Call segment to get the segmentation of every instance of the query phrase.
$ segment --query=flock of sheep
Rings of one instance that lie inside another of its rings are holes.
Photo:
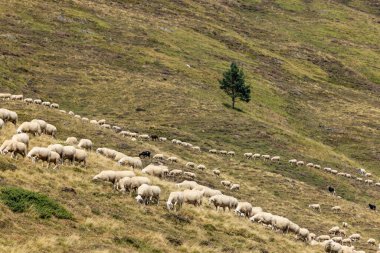
[[[169,193],[166,203],[167,209],[177,211],[185,204],[201,206],[205,197],[208,199],[208,203],[218,209],[234,211],[237,215],[248,218],[252,222],[257,222],[268,228],[286,233],[292,232],[300,239],[312,245],[322,245],[326,252],[337,253],[360,253],[364,251],[355,251],[352,243],[361,239],[359,234],[353,234],[347,238],[344,230],[337,227],[330,229],[329,234],[317,236],[306,228],[301,227],[287,218],[266,212],[260,207],[254,207],[249,202],[240,201],[235,197],[225,194],[220,190],[201,185],[194,181],[196,175],[191,169],[205,170],[206,166],[202,164],[197,165],[192,162],[185,162],[183,166],[190,171],[184,171],[177,169],[170,170],[164,163],[176,163],[180,161],[177,157],[171,156],[166,158],[163,154],[154,154],[152,163],[143,168],[142,158],[151,156],[150,151],[144,151],[137,157],[129,156],[112,149],[103,147],[96,149],[96,153],[114,160],[121,166],[128,166],[133,170],[113,171],[109,170],[101,172],[93,177],[93,181],[104,181],[111,182],[116,191],[134,193],[137,202],[146,205],[154,204],[158,205],[162,192],[159,186],[153,185],[149,176],[157,177],[161,179],[184,177],[184,181],[175,185],[179,190]],[[86,167],[87,152],[92,150],[93,144],[91,140],[87,139],[78,140],[74,137],[68,137],[64,145],[58,144],[53,144],[47,147],[33,147],[28,153],[29,143],[29,135],[36,136],[43,134],[55,137],[58,128],[39,119],[35,119],[29,122],[24,122],[17,128],[16,133],[10,140],[6,140],[0,148],[0,154],[11,153],[12,157],[17,157],[18,153],[29,158],[34,162],[38,161],[47,162],[48,166],[53,163],[56,167],[68,160],[71,163],[83,163]],[[133,140],[148,140],[167,141],[166,137],[151,136],[144,134],[140,135],[129,131],[122,131],[120,127],[107,124],[105,120],[89,120],[71,112],[67,113],[84,121],[99,125],[104,128],[113,129],[123,136],[128,136]],[[53,108],[58,109],[60,105],[40,100],[24,99],[22,95],[13,95],[0,93],[0,99],[23,100],[27,103],[39,104]],[[6,122],[10,122],[16,125],[18,120],[17,113],[4,109],[0,109],[0,130]],[[248,153],[243,156],[248,159],[256,159],[260,158],[274,162],[279,162],[281,157]],[[186,147],[201,153],[201,148],[190,143],[174,139],[172,143]],[[220,184],[232,191],[240,189],[240,185],[223,179]],[[230,156],[235,156],[235,152],[211,149],[209,153]],[[304,166],[305,162],[293,159],[288,162],[297,166]],[[321,211],[320,204],[310,204],[310,208]],[[371,238],[366,242],[371,245],[376,245],[376,240]],[[211,172],[216,176],[220,176],[220,169],[215,169]],[[340,206],[335,206],[332,211],[341,212]],[[340,173],[324,168],[325,171],[338,175]],[[322,168],[308,162],[307,167]],[[343,228],[347,227],[348,223],[343,223]],[[367,177],[372,176],[365,172]],[[59,112],[66,113],[63,109]],[[362,168],[360,173],[364,173]]]

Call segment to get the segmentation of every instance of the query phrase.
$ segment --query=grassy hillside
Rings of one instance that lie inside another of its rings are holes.
[[[110,184],[91,182],[91,178],[100,171],[106,169],[120,169],[115,162],[91,152],[87,168],[66,165],[57,170],[49,169],[22,159],[15,161],[8,157],[0,156],[2,171],[1,190],[11,187],[19,187],[44,194],[67,209],[73,218],[68,220],[54,218],[42,219],[32,206],[23,213],[13,213],[4,203],[0,201],[2,232],[1,251],[28,252],[95,252],[268,252],[321,252],[321,248],[308,246],[296,240],[292,234],[285,235],[268,230],[260,225],[250,223],[247,219],[239,218],[231,213],[218,213],[205,203],[200,209],[186,205],[178,214],[166,211],[164,201],[170,191],[175,191],[174,182],[152,178],[153,182],[163,188],[160,206],[139,207],[133,198],[113,191]],[[317,170],[292,168],[284,162],[279,165],[267,164],[259,161],[246,163],[241,156],[234,158],[226,158],[208,154],[208,152],[196,153],[169,143],[135,142],[117,135],[110,130],[101,130],[97,127],[61,114],[55,110],[41,108],[37,105],[27,106],[19,102],[3,102],[4,106],[18,112],[22,121],[34,118],[43,118],[57,126],[59,131],[57,140],[44,136],[32,139],[31,146],[46,146],[52,143],[63,143],[67,136],[90,136],[98,148],[107,145],[132,156],[145,149],[181,157],[180,164],[168,165],[171,169],[184,167],[186,161],[205,163],[208,169],[204,172],[195,170],[198,182],[263,207],[267,211],[287,217],[317,234],[326,234],[331,227],[340,224],[344,221],[349,222],[348,234],[360,232],[365,240],[370,237],[379,238],[380,221],[377,214],[369,211],[361,202],[361,198],[379,198],[378,191],[371,187],[365,187],[347,179],[338,179]],[[316,183],[326,181],[335,182],[343,199],[339,200],[326,193],[323,189],[278,175],[279,169],[290,175],[300,173]],[[219,182],[222,178],[241,183],[241,192],[232,192],[222,188]],[[1,131],[0,142],[8,138],[14,133],[15,129],[11,124]],[[322,214],[316,213],[306,207],[309,203],[322,203]],[[333,214],[329,209],[335,205],[342,205],[343,214]],[[355,246],[373,253],[375,248],[368,247],[364,240]],[[210,172],[213,167],[221,168],[222,176],[218,179]],[[62,191],[65,186],[75,188],[76,194]],[[42,231],[36,237],[35,230]],[[265,170],[274,170],[275,174]],[[143,164],[148,165],[148,159]],[[173,180],[179,182],[181,178]]]
[[[249,151],[282,156],[283,161],[294,158],[355,174],[355,168],[364,167],[379,179],[380,141],[380,47],[379,5],[377,1],[353,0],[349,1],[313,0],[166,1],[86,0],[45,1],[37,0],[23,1],[5,0],[0,2],[0,92],[22,93],[26,96],[58,102],[62,108],[90,118],[104,118],[127,129],[142,133],[157,134],[198,144],[205,150],[211,148],[235,150],[239,156],[233,160],[205,154],[198,155],[170,144],[134,143],[121,138],[110,131],[102,131],[57,113],[20,104],[0,101],[0,107],[16,110],[22,121],[40,117],[58,126],[60,142],[70,135],[92,138],[96,145],[116,148],[128,154],[135,154],[144,149],[176,155],[183,159],[205,163],[210,168],[219,167],[227,178],[242,184],[242,190],[237,196],[262,206],[270,211],[284,215],[320,233],[325,233],[329,227],[344,220],[355,225],[350,232],[360,231],[366,237],[380,238],[379,218],[365,209],[369,202],[379,204],[380,194],[378,189],[316,170],[290,167],[284,162],[278,165],[243,160],[241,154]],[[58,172],[37,169],[27,161],[14,163],[18,169],[1,172],[5,184],[44,193],[66,206],[77,220],[71,221],[50,219],[42,222],[35,213],[15,214],[2,205],[2,229],[12,232],[0,242],[6,252],[15,247],[20,253],[31,247],[36,251],[129,251],[150,252],[154,251],[213,252],[266,252],[314,252],[291,238],[276,234],[227,214],[225,219],[209,210],[187,208],[177,217],[168,214],[163,207],[139,210],[132,199],[114,193],[109,186],[95,185],[88,181],[97,171],[116,165],[92,154],[90,164],[87,169],[68,167]],[[218,88],[218,80],[232,60],[243,67],[252,91],[252,101],[248,104],[238,103],[239,110],[231,110],[228,97]],[[336,203],[324,191],[331,183],[344,199],[338,203],[345,207],[344,215],[316,214],[306,209],[307,205],[318,200],[328,208]],[[78,193],[75,197],[59,190],[66,185],[74,187]],[[219,188],[219,181],[207,173],[205,183]],[[48,233],[35,243],[32,236],[37,229]],[[12,168],[13,160],[0,157],[2,167]],[[10,136],[13,130],[9,126],[1,132],[1,141]],[[35,145],[51,143],[49,138],[32,140]],[[174,246],[175,240],[179,234],[182,245]],[[159,182],[169,192],[170,184]]]

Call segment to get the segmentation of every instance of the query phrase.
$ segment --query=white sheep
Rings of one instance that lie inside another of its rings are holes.
[[[177,157],[171,156],[172,157],[168,157],[167,160],[172,163],[174,162],[177,163],[178,162],[178,158]]]
[[[202,171],[206,169],[206,166],[204,164],[199,164],[197,167],[197,169],[203,170]]]
[[[158,177],[162,178],[166,176],[165,174],[167,167],[162,165],[149,164],[149,165],[145,167],[142,171],[142,173],[147,174]]]
[[[150,201],[153,197],[153,191],[150,185],[144,184],[140,186],[137,191],[137,195],[136,199],[138,203],[145,204],[145,205],[149,204]]]
[[[59,104],[55,103],[52,103],[50,106],[50,107],[55,109],[59,109]]]
[[[140,134],[142,135],[138,135],[138,139],[143,140],[149,140],[150,138],[151,137],[147,134]]]
[[[28,148],[29,144],[29,135],[25,133],[19,133],[21,134],[16,134],[12,136],[12,140],[19,142],[20,142],[24,143]]]
[[[253,154],[254,153],[244,153],[244,157],[248,159],[252,158]]]
[[[102,119],[98,121],[99,126],[100,125],[104,125],[106,122],[106,120],[104,119]]]
[[[319,236],[315,239],[319,242],[327,241],[330,240],[330,236],[328,235],[321,235]]]
[[[310,208],[318,211],[321,212],[321,208],[320,204],[310,204],[309,207]]]
[[[79,142],[78,147],[86,150],[92,150],[93,144],[91,140],[87,139],[81,139]]]
[[[159,141],[163,142],[168,140],[167,139],[166,137],[165,137],[159,137]]]
[[[45,101],[41,103],[43,104],[41,105],[48,107],[50,107],[51,103],[52,102]]]
[[[52,136],[54,138],[56,137],[57,129],[54,125],[50,124],[47,124],[46,126],[45,133],[48,135]]]
[[[347,245],[351,246],[352,244],[352,242],[350,238],[346,238],[342,240],[342,245]]]
[[[53,151],[57,153],[61,156],[62,156],[63,149],[63,145],[59,144],[51,144],[53,145],[49,145],[47,148],[51,151]]]
[[[342,243],[343,238],[339,236],[340,237],[332,237],[331,240],[333,240],[333,241],[338,243]]]
[[[268,225],[272,223],[273,214],[266,212],[259,212],[251,217],[250,220],[252,222],[256,222]]]
[[[87,156],[88,156],[86,151],[84,150],[79,149],[75,149],[74,160],[80,164],[80,162],[81,164],[82,162],[85,167],[87,163]],[[65,146],[63,149],[63,154],[65,154]],[[68,156],[64,157],[67,158],[67,157]],[[68,150],[67,148],[66,151]],[[67,153],[66,154],[67,156]]]
[[[73,164],[75,160],[75,155],[76,151],[77,151],[75,147],[71,146],[64,146],[62,150],[62,154],[61,159],[62,157],[62,163],[66,162],[64,161],[67,160],[68,160]]]
[[[279,162],[280,160],[280,156],[273,156],[271,159],[272,162]]]
[[[334,206],[330,209],[335,213],[342,212],[342,208],[339,206]]]
[[[195,163],[191,162],[187,162],[185,166],[188,168],[195,168]]]
[[[49,163],[50,158],[51,154],[51,152],[49,149],[41,147],[33,147],[29,152],[27,155],[28,158],[32,159],[33,162],[38,162],[36,161],[41,160],[43,164],[44,160],[45,161]]]
[[[135,169],[136,168],[142,168],[143,165],[141,159],[139,157],[135,157],[123,156],[118,162],[119,165],[123,166],[127,165],[130,166]]]
[[[234,151],[230,151],[226,154],[230,156],[235,156],[235,152]]]
[[[195,179],[196,178],[196,174],[192,172],[187,172],[187,171],[183,173],[186,178],[191,179]]]
[[[219,169],[215,169],[212,171],[214,175],[219,176],[220,176],[220,172],[221,173]]]
[[[240,184],[232,184],[230,188],[230,190],[240,190]]]
[[[270,155],[262,155],[261,158],[262,156],[263,160],[269,160],[270,159]]]
[[[299,236],[301,240],[306,241],[308,240],[309,236],[310,233],[308,229],[304,228],[300,228],[299,233],[298,231],[298,236]]]
[[[314,167],[314,164],[312,163],[307,163],[306,166],[309,167]]]
[[[293,165],[296,165],[297,161],[296,159],[291,159],[287,162]]]
[[[342,245],[340,245],[340,244],[333,241],[334,240],[329,240],[325,245],[325,252],[332,253],[342,253],[343,249],[342,250]]]
[[[120,191],[124,192],[128,191],[135,191],[143,184],[151,185],[151,180],[148,178],[146,177],[136,176],[134,177],[124,177],[120,179],[116,184],[115,182],[115,188]]]
[[[96,151],[97,154],[100,154],[106,157],[111,159],[115,159],[116,155],[117,157],[118,152],[114,150],[107,148],[98,148]]]
[[[209,203],[214,205],[217,211],[220,208],[222,208],[224,212],[227,207],[230,210],[236,209],[238,205],[238,200],[235,198],[234,197],[221,194],[213,196],[209,199]]]
[[[377,241],[373,238],[369,238],[367,241],[367,244],[375,246],[376,242]]]
[[[189,190],[193,189],[198,186],[198,183],[194,181],[190,181],[186,180],[184,181],[176,184],[176,187],[186,189],[191,189]]]
[[[223,155],[227,155],[228,152],[225,150],[221,150],[220,149],[219,154]]]
[[[215,154],[219,152],[215,149],[211,149],[210,148],[209,153]]]
[[[182,207],[184,200],[184,196],[183,192],[171,192],[166,203],[167,205],[167,209],[169,210],[173,210],[173,208],[176,212],[178,210]]]
[[[48,165],[49,167],[51,163],[55,164],[55,167],[52,169],[56,169],[59,165],[61,161],[60,156],[57,152],[53,151],[50,151],[50,158],[48,160]]]
[[[284,217],[276,215],[273,215],[272,219],[271,224],[274,228],[279,230],[283,232],[283,233],[287,232],[291,223],[292,222],[288,219]]]
[[[257,159],[261,157],[261,154],[257,153],[253,154],[252,157],[253,159]]]
[[[314,164],[313,167],[317,169],[321,169],[321,166],[317,164]]]
[[[201,152],[201,148],[198,146],[194,146],[190,148],[194,151]]]
[[[164,155],[162,154],[155,154],[153,157],[153,159],[162,160],[164,159]]]
[[[340,228],[337,226],[332,227],[329,231],[329,235],[330,234],[336,235],[338,233]]]
[[[356,234],[358,233],[354,234],[353,234],[348,237],[353,241],[359,241],[361,238],[360,234]]]
[[[235,210],[236,213],[241,216],[250,217],[252,216],[252,208],[253,208],[251,204],[247,202],[238,202],[238,204]]]
[[[46,133],[46,129],[47,125],[46,121],[39,119],[34,119],[30,122],[34,122],[38,124],[39,124],[42,133]]]
[[[202,203],[203,191],[194,190],[190,190],[186,189],[185,191],[184,189],[183,195],[184,199],[184,203],[186,203],[191,204],[195,206],[199,206],[203,204]]]
[[[42,100],[40,99],[36,99],[32,102],[34,102],[34,104],[42,104]]]
[[[16,133],[29,133],[35,135],[35,136],[40,135],[41,135],[41,128],[39,124],[35,122],[24,122],[17,128]]]
[[[77,145],[78,143],[78,139],[75,137],[68,137],[65,142],[65,144],[70,145]]]
[[[10,99],[13,100],[23,100],[23,95],[11,95]]]
[[[228,180],[225,180],[221,181],[221,184],[226,187],[230,187],[231,186],[231,182]]]
[[[342,227],[344,228],[348,228],[348,226],[349,226],[347,222],[342,222]]]
[[[25,143],[16,141],[15,140],[11,140],[5,147],[2,151],[3,154],[11,153],[11,156],[14,158],[18,157],[17,156],[17,154],[19,154],[24,157],[27,155],[28,151],[27,150],[27,145],[26,147]]]
[[[93,124],[97,125],[98,123],[98,121],[93,119],[94,120],[90,120],[90,124]]]
[[[2,129],[5,123],[3,120],[3,119],[0,118],[0,129]]]
[[[222,192],[218,190],[212,189],[206,186],[200,185],[197,186],[193,189],[196,190],[201,191],[203,192],[203,196],[206,197],[211,197],[213,196],[222,194]]]
[[[170,171],[168,175],[172,177],[174,177],[181,176],[183,173],[183,171],[178,169],[174,169]]]
[[[297,161],[296,165],[299,166],[304,166],[304,161]]]
[[[98,180],[110,182],[113,184],[117,183],[121,178],[128,177],[134,177],[136,176],[134,172],[132,171],[121,171],[105,170],[107,171],[103,171],[93,177],[92,181],[100,181]]]

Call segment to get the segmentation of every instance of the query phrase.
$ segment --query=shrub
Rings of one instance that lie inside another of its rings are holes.
[[[0,191],[0,200],[6,205],[14,212],[21,213],[26,211],[30,208],[34,208],[38,213],[40,218],[49,218],[54,216],[60,219],[73,219],[72,214],[69,212],[57,202],[42,194],[26,190],[21,188],[11,187],[3,187]]]

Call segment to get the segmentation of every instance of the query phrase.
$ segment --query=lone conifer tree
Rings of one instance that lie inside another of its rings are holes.
[[[223,75],[223,79],[219,80],[220,86],[220,87],[225,93],[231,97],[232,101],[232,108],[235,108],[235,103],[237,99],[239,99],[243,101],[248,103],[250,100],[250,88],[249,86],[245,84],[245,77],[242,69],[238,69],[240,68],[234,62],[230,64],[230,69],[226,71]]]

